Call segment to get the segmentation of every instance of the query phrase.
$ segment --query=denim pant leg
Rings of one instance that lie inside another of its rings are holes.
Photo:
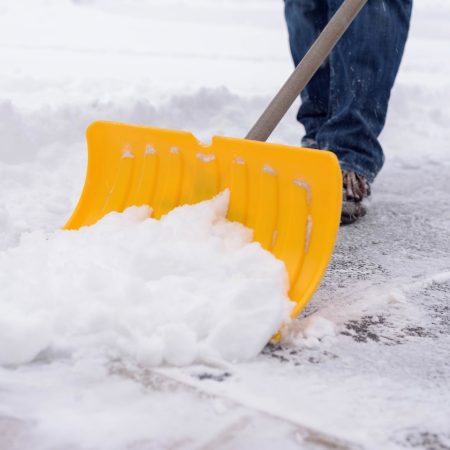
[[[316,136],[320,148],[329,149],[336,153],[343,169],[352,170],[372,181],[383,165],[384,157],[378,138],[384,126],[390,94],[401,61],[408,32],[412,6],[412,0],[369,0],[330,55],[330,89],[329,118],[321,127]],[[333,14],[344,0],[328,0],[329,13]]]
[[[285,15],[289,36],[289,42],[294,64],[297,66],[328,21],[328,11],[327,0],[285,0]],[[317,147],[316,136],[319,129],[328,118],[329,90],[329,64],[325,63],[319,70],[301,94],[301,105],[297,117],[298,121],[303,124],[306,133],[302,141],[304,146]]]

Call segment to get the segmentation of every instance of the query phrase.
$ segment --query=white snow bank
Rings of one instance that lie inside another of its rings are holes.
[[[229,195],[225,192],[209,202],[177,208],[159,221],[149,218],[149,207],[131,207],[123,214],[111,213],[94,226],[75,231],[60,231],[50,234],[35,232],[23,235],[19,246],[0,252],[0,365],[28,363],[44,352],[47,358],[69,357],[76,358],[99,355],[111,358],[130,358],[145,366],[165,364],[184,365],[197,360],[215,358],[236,361],[255,357],[288,316],[292,305],[287,296],[287,278],[283,264],[251,240],[251,231],[238,224],[225,221]]]
[[[139,89],[130,87],[126,92],[122,92],[115,86],[108,87],[113,94],[106,96],[90,95],[91,82],[83,86],[74,88],[73,98],[66,98],[58,104],[55,100],[51,105],[41,103],[43,99],[37,98],[47,91],[42,86],[26,97],[26,108],[17,99],[13,102],[3,98],[0,85],[0,134],[2,138],[0,149],[0,161],[9,164],[19,164],[44,160],[53,167],[73,153],[72,145],[82,142],[84,148],[85,130],[92,122],[98,120],[107,120],[191,131],[200,139],[209,142],[214,134],[223,134],[233,136],[244,136],[250,127],[253,117],[249,115],[249,111],[256,111],[253,115],[264,108],[269,99],[259,96],[245,97],[234,94],[224,87],[212,88],[201,88],[192,92],[174,92],[162,99],[155,93],[143,96]],[[32,107],[31,95],[36,95],[35,99],[39,106]],[[33,80],[25,79],[23,84],[30,84]],[[55,97],[60,99],[59,92],[54,92]],[[82,147],[78,152],[85,152]]]

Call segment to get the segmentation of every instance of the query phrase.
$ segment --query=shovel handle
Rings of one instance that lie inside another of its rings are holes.
[[[345,0],[318,37],[304,57],[248,133],[245,139],[260,141],[266,141],[292,104],[316,72],[326,59],[341,37],[368,0]]]

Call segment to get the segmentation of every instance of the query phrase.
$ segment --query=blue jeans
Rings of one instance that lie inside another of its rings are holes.
[[[332,150],[337,156],[343,169],[353,171],[372,182],[384,163],[384,154],[378,139],[385,123],[390,94],[401,61],[408,32],[413,0],[368,0],[359,15],[345,33],[328,58],[301,94],[301,105],[297,118],[303,125],[306,133],[302,141],[303,146]],[[344,0],[285,0],[285,15],[288,28],[290,48],[295,65],[299,63],[320,32]]]

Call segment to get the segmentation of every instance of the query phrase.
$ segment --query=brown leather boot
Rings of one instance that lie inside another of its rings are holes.
[[[367,211],[365,206],[362,203],[363,199],[368,197],[370,194],[370,186],[366,179],[352,171],[342,170],[343,184],[343,200],[341,218],[341,225],[347,225],[353,223],[365,215]]]

